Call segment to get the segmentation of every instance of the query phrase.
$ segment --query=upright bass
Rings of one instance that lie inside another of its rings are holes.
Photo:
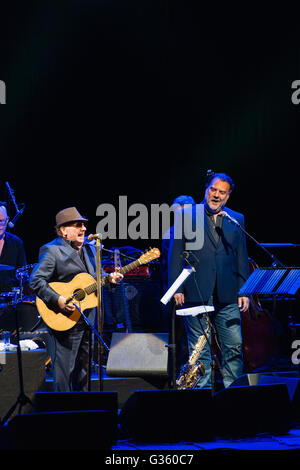
[[[243,344],[243,352],[245,368],[249,370],[253,370],[263,366],[271,360],[275,353],[276,348],[275,331],[275,321],[271,313],[262,307],[258,296],[252,295],[250,299],[249,309],[241,314],[241,325]],[[251,259],[249,259],[249,269],[250,274],[259,266]]]

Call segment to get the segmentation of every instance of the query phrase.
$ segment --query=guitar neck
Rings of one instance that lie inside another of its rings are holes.
[[[119,269],[118,273],[124,274],[135,268],[141,264],[140,260],[138,259],[133,262]],[[96,282],[86,287],[85,290],[87,294],[90,294],[96,291],[97,289],[97,284]],[[109,276],[106,276],[102,278],[101,286],[102,285],[103,286],[109,282],[108,279]]]
[[[121,272],[119,273],[124,274],[134,269],[138,266],[142,264],[141,263],[139,259],[138,259],[133,262],[121,268],[120,268],[118,272]]]

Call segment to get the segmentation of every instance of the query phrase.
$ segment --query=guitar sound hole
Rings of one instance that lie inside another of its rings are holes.
[[[74,294],[74,300],[81,301],[85,298],[85,294],[84,290],[80,289],[76,290],[75,289],[73,296]]]

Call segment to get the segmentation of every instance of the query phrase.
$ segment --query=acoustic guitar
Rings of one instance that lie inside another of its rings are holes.
[[[76,306],[77,305],[82,312],[87,309],[97,307],[97,284],[92,276],[87,273],[79,273],[69,282],[55,282],[49,283],[49,286],[58,294],[66,298],[68,302],[72,302]],[[76,308],[70,314],[53,309],[53,307],[49,308],[38,296],[36,299],[36,306],[44,322],[52,329],[58,331],[65,331],[72,328],[78,321],[81,315],[80,311]],[[127,265],[119,269],[120,274],[124,274],[139,266],[158,258],[160,256],[160,252],[157,248],[153,248],[139,257],[138,259]],[[108,275],[102,278],[102,286],[109,282]]]

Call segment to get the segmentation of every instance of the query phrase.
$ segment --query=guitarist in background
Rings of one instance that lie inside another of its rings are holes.
[[[80,273],[88,273],[96,279],[97,275],[96,254],[96,247],[89,245],[84,245],[87,219],[81,216],[75,206],[61,210],[56,216],[56,229],[58,237],[49,243],[40,248],[39,261],[32,272],[29,283],[36,295],[54,309],[69,315],[76,309],[73,303],[66,303],[66,299],[57,293],[48,284],[52,282],[70,282],[74,276]],[[54,386],[56,391],[86,391],[88,385],[89,337],[90,330],[82,316],[77,323],[70,329],[66,331],[57,331],[49,328],[49,349],[54,377]],[[113,285],[123,278],[122,274],[115,272],[109,275],[109,280]],[[93,324],[95,320],[95,309],[89,309],[85,313],[89,321]]]

